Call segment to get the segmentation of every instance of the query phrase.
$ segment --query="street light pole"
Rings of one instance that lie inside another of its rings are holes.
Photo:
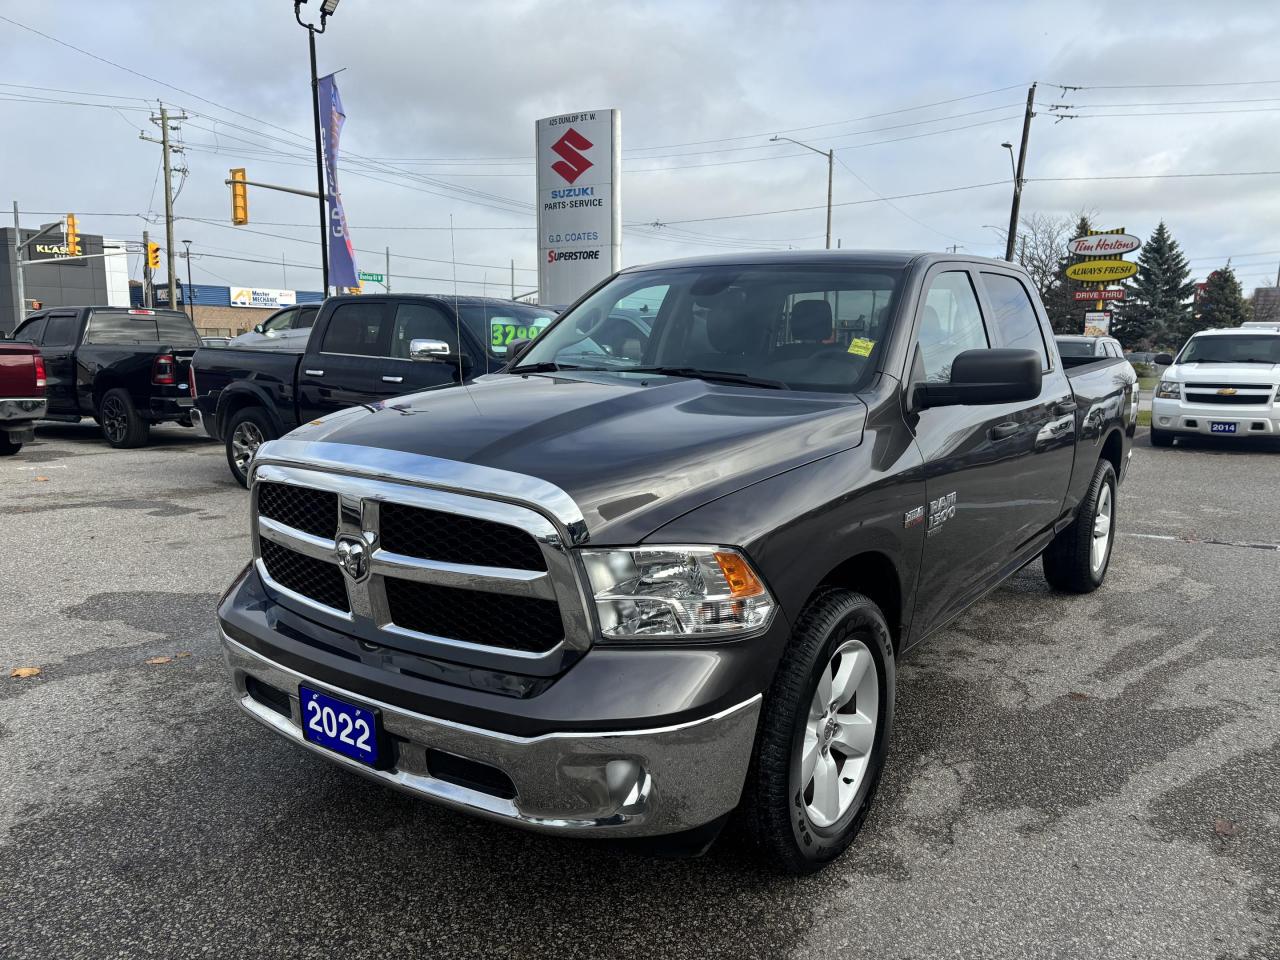
[[[192,271],[190,247],[192,241],[188,240],[182,240],[185,247],[185,257],[187,262],[188,272],[188,284],[186,294],[186,298],[189,309],[189,314],[193,327],[195,322],[194,311],[194,296],[192,278]],[[172,303],[170,306],[172,310]]]
[[[827,205],[826,210],[826,229],[825,246],[827,250],[831,249],[832,231],[833,183],[834,150],[822,151],[810,145],[791,138],[776,135],[771,138],[771,142],[786,141],[802,147],[825,157],[828,162]]]
[[[319,26],[306,23],[301,19],[300,8],[308,0],[295,0],[295,20],[308,31],[313,110],[318,202],[321,234],[322,272],[324,296],[329,295],[328,229],[326,203],[326,188],[324,170],[315,35],[325,31],[327,18],[336,9],[338,0],[322,0]]]

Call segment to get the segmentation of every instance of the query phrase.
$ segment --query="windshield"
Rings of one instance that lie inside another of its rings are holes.
[[[1280,335],[1229,335],[1215,336],[1196,336],[1188,342],[1177,362],[1181,364],[1218,362],[1225,363],[1258,363],[1275,364],[1280,363]]]
[[[516,341],[534,339],[553,321],[556,315],[551,309],[514,303],[495,302],[491,304],[474,304],[460,303],[458,308],[462,321],[488,345],[490,353],[495,357],[505,357],[509,344]]]
[[[1060,354],[1065,357],[1092,357],[1094,353],[1094,343],[1091,339],[1086,341],[1057,339]]]
[[[539,365],[614,371],[668,371],[677,376],[709,375],[708,380],[759,381],[762,385],[799,389],[850,392],[860,389],[872,375],[895,303],[902,270],[890,267],[830,266],[791,263],[670,268],[620,275],[558,321],[521,360],[517,370]]]

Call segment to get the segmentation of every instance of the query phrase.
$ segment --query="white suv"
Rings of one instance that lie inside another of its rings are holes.
[[[1167,354],[1158,355],[1155,362],[1172,364],[1162,374],[1153,397],[1151,440],[1154,446],[1170,446],[1178,434],[1198,434],[1216,436],[1280,436],[1280,329],[1254,328],[1204,330],[1192,336],[1175,359]]]

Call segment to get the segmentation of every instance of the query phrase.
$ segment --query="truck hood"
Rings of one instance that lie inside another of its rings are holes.
[[[1280,364],[1254,363],[1189,363],[1177,365],[1166,370],[1161,378],[1189,384],[1204,383],[1222,383],[1272,385],[1280,381]]]
[[[576,502],[594,542],[634,543],[681,514],[742,487],[861,443],[867,406],[854,395],[833,399],[647,374],[558,374],[548,375],[491,375],[463,388],[438,389],[336,414],[293,431],[288,439],[361,446],[464,462],[539,478],[559,488]]]

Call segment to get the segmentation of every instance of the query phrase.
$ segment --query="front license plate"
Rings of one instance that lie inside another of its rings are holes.
[[[299,691],[304,737],[309,741],[371,766],[376,765],[378,758],[377,716],[373,711],[353,705],[301,685]]]
[[[1237,424],[1234,422],[1210,422],[1210,433],[1235,434],[1237,431]]]

